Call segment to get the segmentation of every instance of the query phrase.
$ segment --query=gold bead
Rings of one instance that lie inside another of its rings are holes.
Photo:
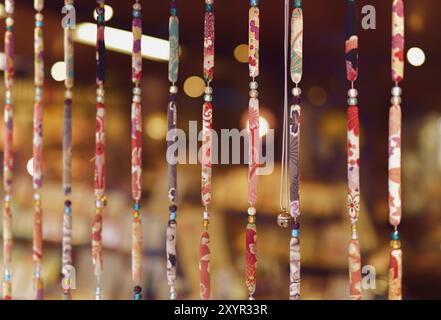
[[[391,248],[394,249],[399,249],[401,248],[401,244],[400,240],[392,240],[390,243]]]
[[[135,219],[136,218],[139,218],[140,214],[139,211],[134,211],[133,215]]]
[[[206,229],[207,228],[209,224],[209,220],[205,219],[203,221],[203,225]]]
[[[248,223],[253,224],[256,222],[256,217],[251,215],[249,216],[248,217]]]

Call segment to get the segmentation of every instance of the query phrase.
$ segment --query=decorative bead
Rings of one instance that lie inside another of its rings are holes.
[[[207,228],[209,224],[209,220],[205,220],[203,221],[203,225],[206,229]]]
[[[291,222],[291,216],[286,212],[281,212],[277,217],[277,222],[280,227],[284,228],[288,228]]]
[[[392,96],[398,97],[401,96],[402,92],[402,89],[398,86],[394,86],[391,91]]]
[[[176,16],[177,14],[177,8],[172,8],[170,9],[170,13],[172,16]]]
[[[141,204],[139,202],[135,202],[133,205],[133,209],[139,211],[141,208]]]
[[[348,96],[351,98],[356,98],[358,95],[358,90],[354,88],[352,88],[348,90]]]
[[[45,19],[44,18],[43,14],[39,13],[38,12],[35,16],[35,20],[39,21],[37,22],[41,22]]]
[[[104,101],[104,96],[97,96],[96,98],[96,102],[99,103],[103,104],[105,100]]]
[[[142,9],[142,8],[141,4],[137,2],[137,3],[134,4],[133,7],[134,10],[138,10],[138,11]]]
[[[248,223],[251,224],[255,224],[256,220],[256,216],[248,216]]]
[[[8,17],[7,19],[6,17],[6,25],[9,26],[13,26],[14,24],[14,19],[12,17]]]
[[[214,2],[214,0],[205,0],[205,3],[208,4],[213,4]]]
[[[256,209],[253,207],[249,207],[247,211],[248,213],[248,215],[253,216],[257,215],[256,214]]]
[[[170,205],[169,208],[170,212],[176,212],[178,209],[179,208],[175,205]]]
[[[300,8],[302,4],[301,0],[295,0],[294,3],[294,7],[296,8]]]
[[[258,82],[256,81],[251,81],[249,84],[249,88],[252,90],[257,90],[258,88]]]
[[[209,218],[209,212],[208,211],[204,211],[203,214],[203,218],[204,220],[208,220]]]
[[[400,240],[400,235],[398,231],[395,231],[391,233],[391,239],[394,240]]]
[[[207,4],[206,7],[206,12],[212,12],[213,10],[213,5],[211,4]]]
[[[176,300],[177,299],[177,295],[176,292],[172,292],[171,294],[170,292],[170,300]]]
[[[296,222],[293,223],[292,228],[295,229],[299,230],[300,228],[300,223],[296,221]]]
[[[4,198],[4,201],[7,202],[11,202],[12,200],[12,195],[10,194],[6,194]]]
[[[175,221],[177,216],[176,212],[170,212],[169,219],[170,220],[174,221],[174,219]]]
[[[292,237],[295,238],[299,238],[300,234],[300,230],[298,229],[292,229],[291,234]]]
[[[64,213],[67,214],[71,214],[72,212],[72,208],[70,207],[65,207],[64,209]]]
[[[133,17],[137,18],[141,17],[141,11],[139,10],[133,10],[132,13]]]
[[[400,240],[392,240],[390,243],[391,248],[394,249],[399,249],[401,248],[401,244]]]
[[[73,95],[73,94],[72,90],[66,90],[65,93],[65,98],[70,99],[72,99]]]
[[[258,96],[258,91],[256,90],[250,90],[249,95],[251,98],[257,98]]]
[[[36,201],[41,199],[41,197],[39,193],[35,193],[34,196],[34,200],[36,200]]]
[[[204,101],[207,102],[211,102],[213,99],[211,94],[205,94],[204,97]]]
[[[349,106],[357,106],[358,104],[358,99],[354,97],[349,97],[351,98],[348,98],[347,102]]]
[[[300,96],[302,92],[300,88],[298,87],[296,87],[292,89],[292,92],[293,96],[298,97]]]
[[[259,1],[257,0],[250,0],[250,5],[254,7],[255,7],[259,5]]]
[[[169,92],[172,94],[177,94],[178,92],[178,87],[174,85],[172,85],[171,87],[170,85]]]
[[[132,91],[134,95],[141,95],[142,93],[142,89],[139,87],[134,87]]]
[[[66,200],[64,204],[65,204],[66,207],[71,207],[71,201],[70,200]]]
[[[104,205],[103,204],[101,200],[96,200],[95,203],[95,207],[100,208]]]
[[[140,95],[135,95],[132,97],[132,101],[135,103],[140,103],[142,100]]]
[[[401,97],[399,96],[393,96],[391,99],[391,103],[394,105],[400,105],[402,100],[401,101]]]
[[[206,93],[204,94],[211,95],[213,92],[213,88],[209,86],[206,86],[204,92]]]
[[[97,88],[96,91],[96,95],[99,96],[103,96],[105,95],[105,91],[104,88],[100,87],[101,88]]]

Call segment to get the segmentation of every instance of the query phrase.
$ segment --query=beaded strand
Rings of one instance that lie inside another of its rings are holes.
[[[104,194],[105,190],[105,139],[104,122],[105,118],[104,81],[105,71],[104,67],[105,41],[104,37],[105,23],[105,0],[97,0],[97,6],[96,10],[97,16],[96,62],[97,60],[96,79],[97,88],[96,93],[96,106],[95,161],[95,215],[92,228],[92,259],[94,267],[94,272],[96,280],[95,300],[102,300],[103,298],[101,283],[101,277],[103,269],[103,253],[102,236],[103,212],[107,202]]]
[[[348,252],[349,256],[348,260],[349,272],[349,290],[350,300],[361,300],[361,262],[360,247],[357,229],[360,207],[360,177],[359,179],[360,166],[359,118],[358,103],[358,92],[354,87],[354,83],[358,77],[358,46],[356,5],[355,0],[348,0],[346,23],[346,35],[345,50],[347,79],[350,83],[351,87],[348,92],[347,127],[347,144],[348,148],[347,153],[348,200],[348,212],[351,222],[351,239],[349,243]]]
[[[209,219],[208,207],[211,202],[212,182],[212,124],[213,112],[212,99],[213,89],[210,85],[214,75],[214,67],[215,49],[214,45],[215,37],[215,25],[214,4],[214,0],[205,0],[204,37],[204,47],[203,76],[206,84],[205,88],[204,101],[202,112],[202,120],[203,124],[202,135],[202,157],[201,162],[202,166],[201,185],[201,191],[202,203],[205,208],[203,215],[203,229],[200,242],[200,259],[199,263],[200,277],[200,298],[205,300],[210,298],[210,236],[208,231]]]
[[[34,43],[34,73],[35,95],[33,127],[33,175],[34,201],[33,259],[34,261],[34,282],[35,300],[42,300],[44,297],[44,285],[42,271],[43,247],[43,239],[42,226],[43,222],[41,200],[39,192],[43,182],[42,178],[43,150],[43,105],[42,100],[43,96],[44,74],[43,18],[42,12],[44,7],[44,0],[34,0],[34,8],[37,12],[35,16]]]
[[[132,184],[133,211],[132,232],[132,279],[134,283],[133,294],[134,300],[142,300],[142,251],[143,247],[142,228],[142,220],[140,215],[141,203],[140,203],[142,191],[142,97],[141,85],[142,77],[142,61],[141,48],[142,26],[141,4],[136,0],[133,9],[132,31],[133,35],[132,68],[133,95],[131,109],[131,130],[132,152],[131,166]]]
[[[404,33],[404,4],[403,0],[392,0],[392,56],[391,60],[392,70],[392,80],[395,84],[392,90],[391,106],[389,116],[389,159],[388,163],[389,169],[389,180],[388,184],[389,200],[389,221],[394,230],[391,235],[391,243],[389,274],[389,285],[388,294],[389,300],[402,300],[402,254],[400,236],[398,229],[402,216],[401,185],[401,131],[402,123],[401,100],[402,89],[398,86],[404,78],[404,44],[405,40]]]
[[[6,24],[5,40],[4,44],[5,48],[5,69],[4,74],[5,94],[4,117],[4,153],[3,174],[5,195],[4,199],[3,218],[3,300],[12,300],[12,279],[11,269],[13,240],[12,229],[12,195],[13,173],[13,106],[12,91],[14,80],[15,71],[14,58],[14,11],[15,4],[13,0],[5,0]]]
[[[172,136],[167,143],[168,148],[177,140],[176,132],[177,126],[177,98],[178,88],[176,84],[178,80],[179,58],[179,19],[177,13],[177,5],[176,0],[171,0],[170,5],[169,32],[169,41],[170,49],[169,54],[168,77],[171,84],[169,91],[170,94],[167,108],[168,122],[168,131]],[[168,177],[169,183],[168,187],[169,209],[169,218],[167,230],[166,246],[167,262],[167,280],[169,287],[170,300],[174,300],[177,298],[176,283],[176,271],[177,267],[176,254],[177,204],[177,165],[169,161],[168,170]],[[177,156],[176,153],[172,156]]]
[[[64,114],[63,149],[63,183],[63,190],[65,197],[64,205],[63,222],[62,251],[62,267],[63,281],[62,285],[63,293],[63,300],[71,300],[71,289],[73,272],[74,268],[72,264],[72,205],[70,197],[72,191],[71,182],[72,176],[71,172],[72,152],[72,104],[74,80],[74,55],[73,32],[73,25],[64,26],[64,58],[66,70],[65,89]],[[66,10],[74,10],[74,0],[64,0]]]
[[[249,141],[249,158],[248,181],[248,201],[249,207],[247,211],[248,215],[248,223],[246,227],[246,286],[250,300],[254,300],[254,295],[256,288],[256,267],[257,263],[256,248],[256,210],[254,206],[257,202],[258,192],[258,177],[259,155],[260,146],[259,145],[259,113],[258,84],[256,80],[260,73],[259,62],[259,48],[260,40],[259,36],[260,26],[260,21],[259,0],[250,0],[249,19],[248,23],[249,49],[248,53],[249,61],[249,75],[251,79],[249,86],[249,132],[250,136]]]

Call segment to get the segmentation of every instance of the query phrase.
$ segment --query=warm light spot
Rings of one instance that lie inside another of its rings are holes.
[[[29,174],[29,175],[33,176],[34,171],[33,168],[33,158],[31,158],[27,163],[27,171]]]
[[[426,59],[425,53],[424,52],[421,48],[415,47],[411,48],[410,48],[407,53],[407,58],[410,64],[414,66],[418,67],[423,65]]]
[[[194,98],[202,96],[204,94],[205,84],[204,80],[200,77],[196,76],[191,76],[185,80],[183,87],[185,93],[189,96]]]
[[[234,50],[234,56],[237,61],[241,63],[248,63],[248,45],[246,44],[239,44]]]
[[[114,11],[112,7],[108,5],[105,5],[105,21],[110,21],[114,14]],[[97,14],[95,9],[93,12],[94,19],[97,20]]]
[[[168,126],[167,125],[167,120],[164,114],[160,113],[155,113],[150,115],[149,114],[146,118],[145,123],[145,130],[148,136],[153,139],[156,140],[161,140],[166,138]]]
[[[310,103],[314,106],[322,106],[326,103],[327,99],[327,95],[326,91],[323,88],[316,86],[312,87],[308,90],[308,99]]]
[[[417,12],[412,12],[409,17],[408,22],[409,25],[411,30],[415,32],[421,32],[424,28],[424,20],[421,14]]]
[[[4,18],[6,17],[6,13],[4,4],[0,4],[0,18]]]
[[[54,64],[51,69],[51,74],[53,78],[57,81],[64,81],[66,78],[66,67],[65,62],[61,61],[59,61]]]

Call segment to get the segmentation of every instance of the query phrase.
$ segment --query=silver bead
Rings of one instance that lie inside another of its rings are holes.
[[[99,94],[96,98],[96,102],[99,103],[104,103],[104,96],[99,96]]]
[[[14,24],[14,19],[10,17],[9,16],[6,20],[6,25],[9,26],[13,26]]]
[[[296,87],[292,89],[292,92],[293,96],[297,96],[296,97],[300,96],[302,92],[300,88],[298,87]]]
[[[212,100],[213,99],[211,94],[205,94],[204,97],[204,101],[207,102],[211,102]]]
[[[213,93],[213,88],[209,86],[205,87],[205,91],[204,89],[205,94],[210,95]]]
[[[397,96],[393,96],[391,99],[391,103],[394,105],[400,105],[402,100],[401,101],[401,97]]]
[[[103,88],[97,88],[96,91],[96,95],[99,96],[104,96],[105,92]]]
[[[213,4],[214,0],[205,0],[205,3],[208,4]]]
[[[249,95],[251,98],[257,98],[258,96],[258,91],[256,90],[250,90]]]
[[[138,11],[141,10],[141,4],[137,3],[136,2],[133,6],[133,9]]]
[[[178,87],[174,85],[172,85],[171,87],[170,85],[169,92],[172,94],[177,94],[178,92]]]
[[[141,96],[139,95],[134,95],[132,99],[132,101],[136,103],[140,103],[141,101]]]
[[[132,91],[134,95],[141,95],[142,93],[142,91],[140,87],[134,87]]]
[[[12,201],[12,195],[10,194],[6,194],[4,198],[5,202],[9,202]]]
[[[177,295],[176,292],[172,292],[171,294],[170,292],[170,300],[176,300],[177,299]]]
[[[256,81],[251,81],[249,84],[249,88],[252,90],[257,90],[258,88],[258,82]]]
[[[351,98],[356,98],[358,96],[358,92],[357,89],[353,88],[352,88],[348,90],[348,96]]]
[[[397,96],[401,96],[402,92],[402,89],[398,86],[394,86],[391,91],[392,96],[397,97]]]
[[[35,193],[34,196],[34,200],[37,200],[35,201],[40,200],[40,194],[39,193]]]
[[[12,92],[9,90],[8,89],[5,93],[5,98],[7,99],[11,99],[12,97]]]
[[[65,93],[65,98],[70,99],[72,99],[73,95],[73,94],[72,90],[68,89],[70,90],[66,90]]]
[[[256,214],[256,209],[253,207],[249,207],[247,211],[248,213],[248,215],[253,216],[257,215]]]
[[[349,106],[354,106],[358,105],[358,99],[355,97],[352,97],[348,98],[347,102]]]
[[[204,211],[203,214],[203,218],[204,220],[208,220],[209,218],[209,212],[208,211]]]

